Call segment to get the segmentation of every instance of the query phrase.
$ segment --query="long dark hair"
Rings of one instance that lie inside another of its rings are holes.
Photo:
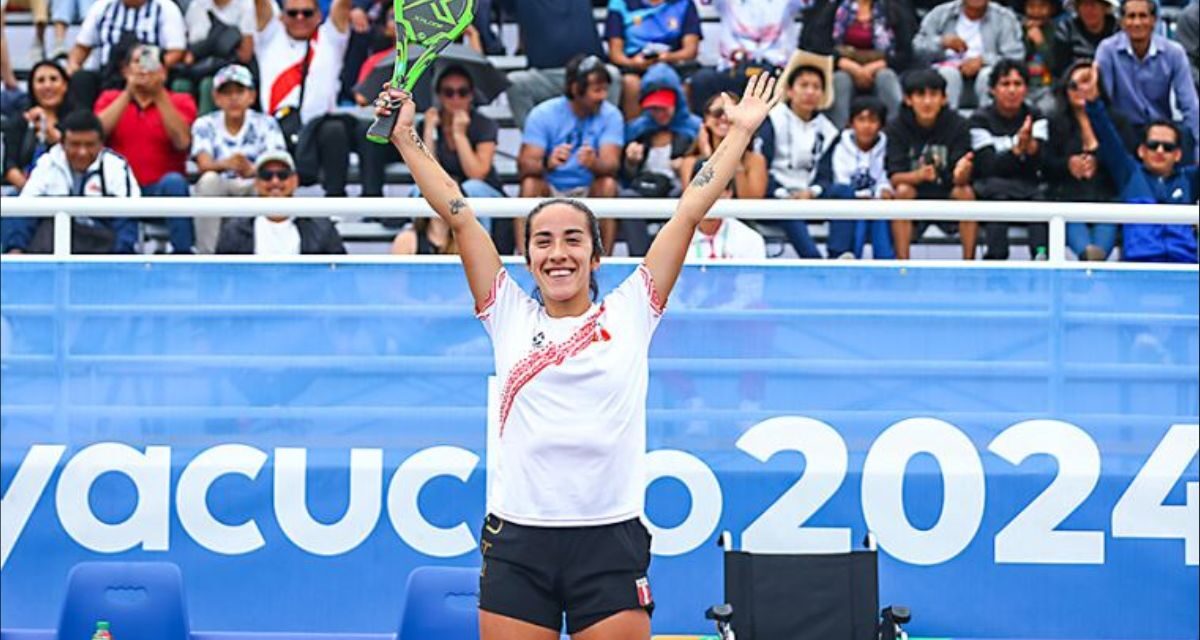
[[[587,220],[587,224],[592,238],[592,259],[600,259],[604,254],[598,220],[594,213],[584,204],[576,199],[566,198],[551,198],[541,202],[527,215],[524,234],[525,257],[526,265],[530,264],[529,246],[531,241],[532,225],[535,216],[549,206],[559,204],[568,206],[584,214]],[[593,303],[597,299],[599,290],[594,271],[589,271],[589,289]],[[535,286],[533,298],[540,303],[544,304],[539,288]]]
[[[62,101],[55,111],[59,117],[64,116],[72,111],[70,103],[70,77],[59,63],[53,60],[43,60],[34,64],[31,68],[29,74],[29,95],[32,106],[43,106],[38,104],[35,92],[33,90],[33,80],[39,70],[43,68],[49,68],[54,70],[62,78],[64,85],[64,92]]]

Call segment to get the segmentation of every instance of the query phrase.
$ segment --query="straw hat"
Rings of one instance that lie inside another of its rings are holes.
[[[832,56],[819,55],[805,50],[798,50],[793,53],[780,78],[777,90],[784,95],[788,87],[788,80],[798,67],[813,67],[821,71],[823,78],[823,100],[818,106],[818,110],[827,110],[832,106],[834,99],[834,90],[833,83],[834,65]]]

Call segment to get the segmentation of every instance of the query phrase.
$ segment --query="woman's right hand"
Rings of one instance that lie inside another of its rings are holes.
[[[408,93],[387,83],[374,102],[376,117],[385,118],[391,115],[393,111],[398,110],[395,126],[392,131],[392,138],[395,142],[397,134],[411,130],[414,125],[416,116],[416,106]]]

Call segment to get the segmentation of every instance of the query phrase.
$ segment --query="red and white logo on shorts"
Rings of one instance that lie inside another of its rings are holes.
[[[636,579],[635,584],[638,598],[639,606],[644,607],[651,605],[653,600],[647,576]]]

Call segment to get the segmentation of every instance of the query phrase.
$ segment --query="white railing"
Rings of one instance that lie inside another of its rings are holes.
[[[1114,203],[912,201],[892,200],[721,200],[713,207],[710,216],[763,220],[798,219],[818,220],[863,219],[960,220],[1049,223],[1049,262],[1065,262],[1065,225],[1069,222],[1200,224],[1200,209],[1193,205],[1138,205]],[[426,217],[434,214],[425,201],[419,198],[294,198],[287,200],[248,198],[4,198],[0,206],[0,216],[56,217],[54,255],[70,255],[69,218],[75,214],[96,217],[224,217],[281,214],[303,217],[321,216]],[[678,200],[662,199],[582,199],[601,218],[665,219],[672,215]],[[524,217],[541,199],[525,198],[468,199],[476,215],[495,218]]]

